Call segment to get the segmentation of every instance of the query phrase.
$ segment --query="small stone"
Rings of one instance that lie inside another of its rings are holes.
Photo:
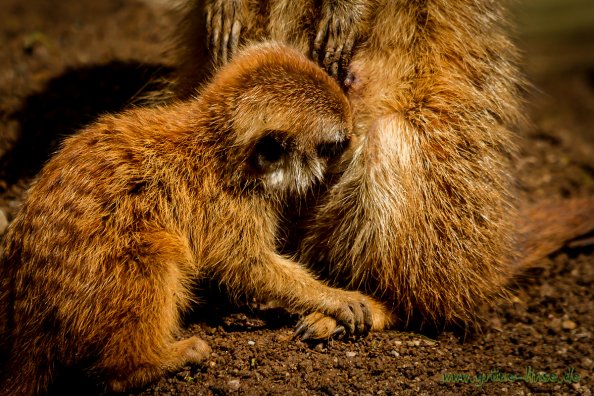
[[[346,352],[346,356],[350,358],[355,357],[357,354],[357,352],[349,351],[350,352]]]
[[[557,349],[557,353],[563,355],[567,354],[568,350],[567,348],[563,347],[561,347],[558,351]]]
[[[577,329],[577,325],[574,321],[570,320],[564,320],[562,323],[562,328],[565,330],[574,330],[576,327]]]
[[[546,323],[546,326],[550,329],[556,332],[560,332],[562,327],[562,323],[561,319],[553,317],[550,321]]]
[[[402,345],[402,341],[398,340],[394,341],[394,343],[397,347],[398,346]]]
[[[239,379],[236,379],[228,381],[228,386],[233,390],[239,390],[240,386],[240,381]]]
[[[573,385],[572,383],[572,387],[576,390],[579,390],[581,386],[579,383],[575,383]]]
[[[248,345],[253,346],[255,345],[255,342],[251,340],[250,339],[247,343]]]
[[[401,355],[395,350],[392,350],[391,353],[393,356],[398,357]]]
[[[286,342],[292,339],[292,332],[291,332],[284,334],[280,334],[275,337],[275,338],[277,342]]]

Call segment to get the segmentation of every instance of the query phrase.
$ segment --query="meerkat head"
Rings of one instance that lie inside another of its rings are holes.
[[[273,194],[286,193],[301,194],[321,180],[329,166],[339,158],[348,146],[352,131],[352,118],[348,100],[336,82],[316,65],[294,50],[284,45],[273,43],[265,43],[248,47],[236,57],[232,63],[220,70],[203,93],[209,104],[210,128],[214,128],[224,142],[225,158],[234,179],[241,183],[250,182]]]

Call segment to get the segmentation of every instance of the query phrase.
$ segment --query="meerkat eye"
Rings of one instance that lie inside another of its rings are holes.
[[[272,133],[264,136],[255,145],[253,156],[254,164],[257,169],[263,172],[269,169],[283,158],[287,152],[287,144],[278,133],[272,134]]]
[[[334,158],[340,156],[347,148],[349,143],[348,139],[341,140],[330,142],[325,142],[321,143],[316,146],[316,151],[319,156],[325,158]]]

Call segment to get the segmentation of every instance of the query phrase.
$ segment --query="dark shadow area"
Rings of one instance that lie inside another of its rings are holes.
[[[58,148],[63,138],[72,134],[101,115],[107,113],[117,112],[129,106],[150,92],[167,75],[172,72],[171,68],[155,64],[143,64],[136,62],[114,61],[106,64],[68,70],[64,74],[49,81],[41,92],[36,93],[27,98],[20,109],[10,116],[20,123],[20,134],[15,146],[0,159],[0,177],[11,185],[21,178],[34,176],[48,159]]]
[[[198,298],[199,302],[192,305],[184,315],[183,320],[186,326],[195,323],[201,323],[213,328],[220,327],[226,332],[252,332],[263,329],[277,329],[296,326],[298,315],[292,314],[280,307],[266,307],[251,301],[244,297],[234,302],[230,298],[231,293],[223,287],[219,287],[215,282],[205,282],[198,284],[193,294]]]

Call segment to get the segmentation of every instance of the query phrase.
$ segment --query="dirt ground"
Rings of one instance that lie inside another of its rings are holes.
[[[206,365],[188,367],[164,377],[134,394],[142,395],[279,394],[327,395],[508,394],[591,394],[594,389],[594,241],[568,247],[541,262],[542,268],[533,270],[515,282],[518,303],[491,307],[482,333],[468,338],[448,331],[437,334],[416,334],[391,330],[354,340],[338,340],[313,345],[290,339],[297,318],[274,310],[227,309],[224,304],[210,312],[200,311],[188,318],[186,333],[202,336],[214,349]],[[172,18],[163,1],[106,0],[94,1],[1,0],[0,5],[0,207],[0,230],[5,216],[10,222],[25,188],[63,136],[68,135],[101,113],[118,111],[126,106],[156,76],[167,71],[171,64],[164,49]],[[543,199],[594,195],[594,56],[594,23],[591,30],[551,36],[533,29],[521,37],[527,73],[535,87],[528,101],[533,123],[520,142],[521,150],[517,168],[521,199],[534,202]],[[73,375],[61,377],[56,393],[101,393],[101,385],[88,385]],[[536,381],[502,381],[508,374],[527,375]],[[481,374],[491,374],[483,384],[463,382]],[[544,382],[552,373],[566,378],[560,383]]]

